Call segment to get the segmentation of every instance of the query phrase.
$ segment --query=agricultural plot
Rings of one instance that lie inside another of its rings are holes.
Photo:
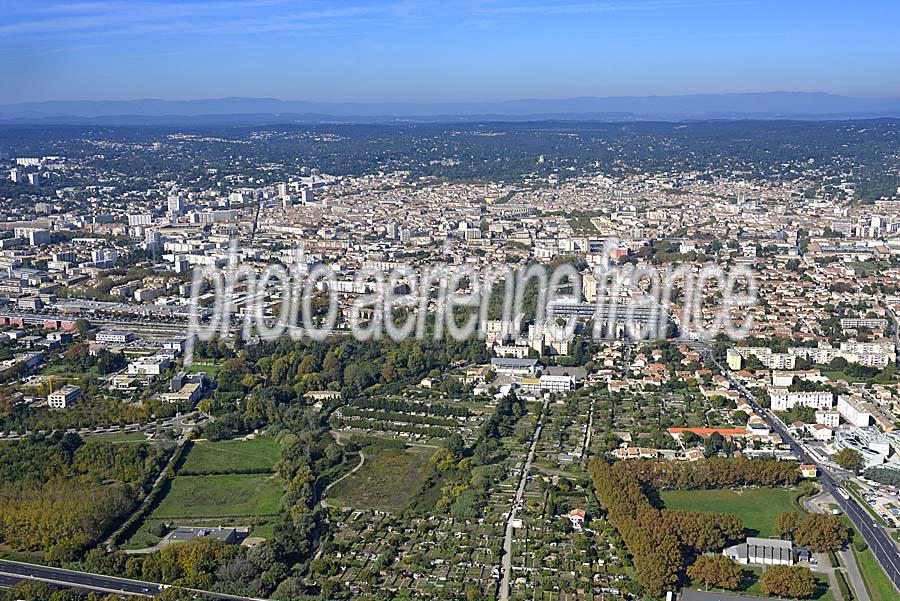
[[[252,440],[232,440],[211,442],[207,441],[201,441],[194,444],[189,453],[179,473],[184,475],[195,474],[219,474],[261,471],[270,471],[279,458],[280,450],[278,443],[272,439],[254,439]]]
[[[390,512],[397,512],[403,509],[421,487],[428,473],[429,461],[435,450],[431,447],[415,446],[406,448],[378,445],[365,448],[363,454],[365,458],[362,467],[334,485],[328,494],[328,502],[333,505]]]
[[[277,513],[283,490],[283,484],[276,476],[268,474],[227,474],[206,476],[179,476],[175,478],[167,495],[153,513],[153,517],[170,519],[177,518],[194,518],[240,516],[258,516],[273,515]]]
[[[128,549],[137,549],[151,546],[159,542],[159,538],[151,534],[153,525],[160,523],[205,526],[231,525],[251,527],[251,536],[271,537],[272,520],[278,511],[284,491],[284,484],[273,472],[273,467],[280,455],[279,443],[271,439],[253,439],[210,442],[204,441],[194,443],[166,494],[145,521],[124,545]]]
[[[331,425],[336,431],[355,432],[388,437],[410,442],[428,443],[442,440],[457,432],[467,441],[473,440],[489,409],[482,403],[467,399],[451,399],[414,388],[404,392],[403,396],[363,397],[354,399],[348,404],[337,409],[332,416]]]
[[[330,580],[333,590],[341,590],[356,595],[388,591],[406,593],[415,598],[443,598],[464,599],[470,590],[480,591],[483,599],[492,596],[496,582],[503,528],[498,515],[484,522],[432,516],[398,519],[393,516],[367,511],[333,508],[329,518],[337,529],[331,547],[333,560],[326,566],[327,572],[314,574],[321,580]]]

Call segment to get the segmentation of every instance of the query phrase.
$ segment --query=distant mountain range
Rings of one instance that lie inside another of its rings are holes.
[[[362,122],[516,120],[591,120],[614,121],[652,120],[746,119],[830,119],[900,117],[900,98],[849,97],[823,93],[768,92],[764,93],[710,94],[671,96],[587,97],[563,99],[527,99],[497,102],[419,103],[366,103],[293,101],[268,98],[244,98],[240,97],[188,100],[143,99],[120,101],[60,101],[34,102],[0,105],[0,122],[11,123],[176,124],[232,124],[241,125],[284,122]]]

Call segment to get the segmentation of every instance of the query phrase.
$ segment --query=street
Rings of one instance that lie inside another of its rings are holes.
[[[65,588],[74,588],[104,594],[122,594],[149,597],[156,596],[168,586],[160,584],[45,566],[4,560],[0,560],[0,587],[8,587],[25,580],[34,580]],[[225,601],[263,601],[247,597],[189,589],[201,598],[218,599]]]
[[[739,382],[734,378],[732,372],[723,368],[713,357],[714,361],[722,372],[759,415],[763,417],[770,428],[779,435],[790,447],[795,456],[802,462],[816,465],[820,475],[818,480],[824,491],[832,495],[840,507],[869,546],[892,582],[900,590],[900,557],[898,557],[898,549],[888,533],[874,522],[872,517],[850,496],[841,494],[839,484],[821,463],[809,454],[805,450],[787,431],[783,424],[757,403],[754,396]]]

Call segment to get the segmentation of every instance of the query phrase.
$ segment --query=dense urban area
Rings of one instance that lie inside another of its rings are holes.
[[[332,600],[450,599],[516,601],[813,599],[819,601],[888,601],[900,598],[900,375],[897,364],[900,299],[900,120],[567,123],[562,122],[208,127],[3,126],[0,131],[0,583],[2,600],[223,599]],[[572,266],[578,275],[550,292],[540,278],[521,280],[522,312],[504,321],[499,287],[488,291],[477,337],[432,336],[441,305],[427,293],[419,306],[396,309],[398,318],[423,312],[424,337],[351,336],[349,324],[376,318],[353,307],[385,286],[364,274],[440,264],[452,266]],[[284,289],[238,281],[229,299],[232,323],[211,339],[196,339],[189,325],[199,310],[206,319],[221,298],[194,271],[227,268],[234,257],[257,274],[278,264],[305,275],[326,264],[335,275],[310,287],[311,320],[324,324],[329,297],[337,300],[336,326],[328,337],[262,335],[256,317],[275,321],[291,303]],[[612,293],[596,274],[609,268],[682,270],[656,337],[635,339],[613,314],[605,336],[594,336],[594,306],[638,298],[641,286]],[[726,310],[726,322],[750,325],[746,336],[706,335],[725,293],[714,279],[690,296],[686,282],[709,265],[751,271],[757,283],[756,304]],[[563,321],[576,325],[568,337],[556,334]]]

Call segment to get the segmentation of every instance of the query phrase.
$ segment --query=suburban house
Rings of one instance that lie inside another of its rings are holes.
[[[580,530],[583,528],[586,514],[584,510],[575,508],[571,510],[567,515],[567,517],[575,530]]]

